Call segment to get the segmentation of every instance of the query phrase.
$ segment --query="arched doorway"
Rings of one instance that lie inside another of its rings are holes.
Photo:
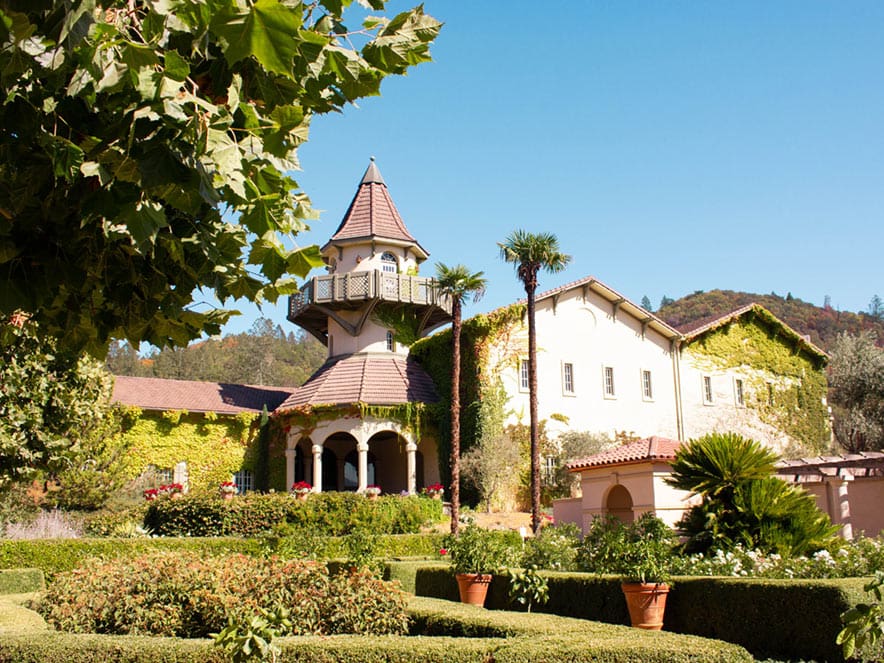
[[[619,484],[612,487],[607,496],[605,503],[605,513],[614,516],[622,522],[628,524],[634,522],[633,503],[631,495],[627,489]]]

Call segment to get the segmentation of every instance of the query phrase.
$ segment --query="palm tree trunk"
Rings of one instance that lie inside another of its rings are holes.
[[[540,511],[540,460],[538,434],[536,348],[535,308],[535,284],[526,283],[528,327],[528,346],[529,362],[528,366],[529,378],[529,408],[530,430],[531,478],[531,510],[532,528],[535,534],[539,533],[541,520]]]
[[[461,305],[457,298],[453,298],[452,315],[452,362],[451,385],[451,407],[450,411],[451,423],[451,452],[450,457],[451,479],[450,495],[451,499],[451,534],[458,535],[459,522],[460,488],[460,398],[459,390],[460,378]]]

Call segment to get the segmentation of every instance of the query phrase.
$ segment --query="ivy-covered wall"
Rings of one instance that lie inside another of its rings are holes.
[[[473,447],[481,437],[484,417],[482,411],[483,398],[489,390],[498,387],[497,382],[488,378],[488,368],[492,345],[499,335],[508,331],[522,320],[525,309],[524,304],[515,304],[484,314],[479,314],[463,322],[461,340],[461,422],[461,447],[462,453]],[[428,408],[428,419],[434,424],[437,433],[440,476],[445,485],[450,484],[450,415],[452,359],[452,331],[448,329],[418,341],[411,348],[411,356],[419,362],[433,380],[440,398],[439,402]],[[474,500],[476,496],[464,495],[465,500]]]
[[[139,411],[122,434],[123,440],[129,447],[124,461],[126,476],[135,479],[150,465],[162,468],[172,468],[181,461],[187,462],[191,490],[213,490],[220,482],[229,480],[232,474],[242,469],[258,472],[259,455],[259,415],[248,413],[232,416],[171,411]],[[269,461],[273,484],[272,468],[281,463]],[[283,464],[281,481],[279,487],[283,487],[285,476]]]
[[[793,335],[785,333],[778,321],[768,319],[760,309],[708,333],[691,342],[684,348],[683,357],[700,371],[728,371],[744,380],[744,402],[746,411],[757,416],[760,421],[780,431],[807,450],[819,452],[826,450],[830,444],[829,414],[825,401],[827,390],[825,370],[826,358],[814,352]]]

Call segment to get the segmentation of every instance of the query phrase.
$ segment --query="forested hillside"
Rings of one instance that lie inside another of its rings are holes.
[[[878,346],[884,345],[884,309],[878,296],[873,298],[868,312],[856,313],[836,310],[829,306],[819,307],[787,294],[785,298],[774,293],[765,295],[725,290],[713,290],[708,292],[697,292],[674,301],[664,300],[665,304],[657,311],[657,315],[676,328],[684,326],[701,319],[716,317],[753,302],[762,305],[783,321],[801,333],[809,336],[812,342],[826,350],[831,349],[838,335],[844,331],[855,335],[862,331],[873,331],[877,336]]]
[[[140,357],[128,343],[116,343],[111,346],[107,360],[108,370],[118,375],[167,378],[275,386],[300,386],[326,359],[326,348],[311,336],[300,332],[285,333],[281,326],[261,317],[248,332],[194,343],[187,347],[157,351],[147,357]]]

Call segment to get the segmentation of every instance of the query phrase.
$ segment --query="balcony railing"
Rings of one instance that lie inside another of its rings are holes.
[[[450,299],[439,294],[435,288],[435,280],[431,278],[411,276],[372,270],[335,275],[317,276],[305,284],[300,292],[291,296],[289,304],[289,318],[296,317],[299,313],[312,304],[351,304],[376,299],[389,302],[437,306],[450,313],[451,309]]]

